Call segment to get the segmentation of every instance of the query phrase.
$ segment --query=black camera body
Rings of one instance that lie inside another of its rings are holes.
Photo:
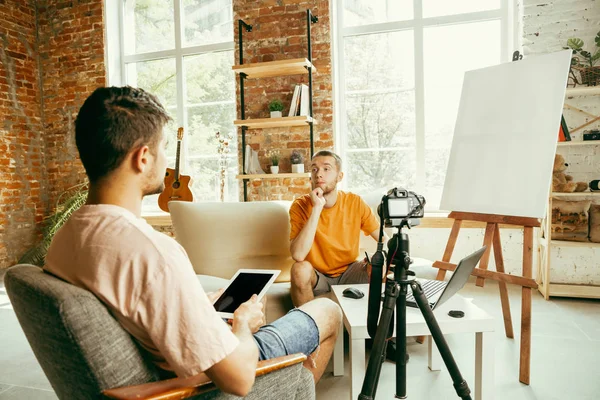
[[[385,227],[398,227],[407,219],[418,218],[422,218],[424,215],[425,198],[403,188],[394,188],[389,190],[387,194],[382,198],[382,202],[378,210],[379,215],[383,217]],[[412,225],[417,225],[413,223]]]

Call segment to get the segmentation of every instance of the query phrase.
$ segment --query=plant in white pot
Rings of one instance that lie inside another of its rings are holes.
[[[284,107],[283,103],[280,100],[276,99],[270,102],[269,105],[270,114],[271,118],[281,118]]]
[[[271,161],[272,164],[270,168],[272,174],[278,174],[279,170],[279,165],[280,157],[279,153],[275,152],[273,153],[272,153],[270,157]]]
[[[301,152],[297,150],[295,150],[291,153],[290,160],[292,169],[292,173],[303,173],[304,171],[304,158]]]

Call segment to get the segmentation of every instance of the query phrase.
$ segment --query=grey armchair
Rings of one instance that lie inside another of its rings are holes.
[[[40,364],[56,393],[60,399],[93,399],[100,398],[123,399],[135,399],[236,398],[219,391],[206,377],[200,376],[162,380],[158,371],[131,337],[92,293],[72,285],[44,272],[38,267],[27,265],[18,265],[9,269],[4,278],[7,292],[21,326]],[[300,363],[306,358],[302,353],[278,358],[259,363],[255,385],[246,399],[315,399],[313,376]]]

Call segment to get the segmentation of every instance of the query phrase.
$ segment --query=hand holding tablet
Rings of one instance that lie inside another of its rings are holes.
[[[253,294],[257,295],[259,302],[280,273],[280,270],[269,270],[239,269],[231,279],[220,297],[214,303],[214,307],[221,317],[226,318],[233,318],[234,311],[243,303],[249,300]]]

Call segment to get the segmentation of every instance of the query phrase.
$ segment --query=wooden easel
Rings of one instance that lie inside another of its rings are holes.
[[[454,221],[442,261],[435,261],[432,266],[439,269],[436,279],[443,280],[447,271],[454,271],[457,265],[449,263],[454,249],[462,221],[474,221],[487,223],[483,243],[487,248],[480,261],[479,267],[474,270],[472,274],[477,277],[476,286],[484,287],[484,279],[488,278],[499,282],[499,287],[506,335],[509,339],[514,337],[506,283],[514,284],[522,286],[521,326],[520,360],[519,381],[529,385],[530,377],[531,318],[531,289],[537,289],[537,284],[532,277],[533,249],[533,227],[540,227],[540,221],[536,218],[508,216],[462,212],[451,212],[447,217],[454,219]],[[523,276],[505,274],[500,236],[500,224],[524,227],[523,252]],[[492,246],[493,248],[496,267],[496,271],[491,271],[487,269]]]

